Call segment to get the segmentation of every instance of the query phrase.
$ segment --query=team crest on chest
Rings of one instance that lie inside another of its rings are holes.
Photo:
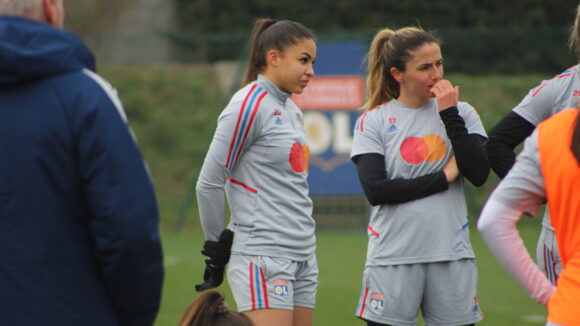
[[[276,279],[278,280],[273,280],[272,284],[274,287],[274,293],[279,296],[284,296],[288,295],[288,280],[280,279]]]
[[[283,123],[282,118],[281,120],[282,112],[280,109],[276,108],[274,111],[273,115],[275,118],[275,124],[278,125],[282,125]]]
[[[390,126],[388,128],[388,132],[391,133],[395,132],[399,130],[396,125],[397,119],[393,117],[389,117],[391,118],[388,118],[388,122]]]

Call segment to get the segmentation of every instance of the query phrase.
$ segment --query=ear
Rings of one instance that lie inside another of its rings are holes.
[[[277,68],[280,64],[280,54],[277,50],[273,49],[271,50],[269,50],[266,54],[266,60],[268,65],[271,66],[275,67]]]
[[[390,72],[393,77],[397,82],[401,83],[403,80],[403,76],[402,72],[400,72],[397,68],[393,67],[391,67],[390,70]]]
[[[45,21],[49,24],[53,26],[58,27],[59,23],[59,14],[57,6],[56,0],[44,0],[42,1],[43,5],[43,9]]]

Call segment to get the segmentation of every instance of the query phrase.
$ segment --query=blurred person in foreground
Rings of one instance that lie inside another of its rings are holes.
[[[516,155],[514,149],[526,139],[534,130],[539,123],[553,115],[565,109],[576,106],[580,88],[580,66],[576,64],[549,80],[545,80],[531,90],[519,104],[496,124],[489,132],[489,141],[486,145],[486,150],[492,168],[500,178],[504,178],[514,163]],[[562,266],[553,228],[550,222],[550,212],[547,208],[542,219],[542,229],[537,243],[536,254],[536,261],[539,268],[549,279],[552,284],[556,285]],[[576,15],[575,22],[571,30],[569,42],[570,49],[576,54],[578,62],[580,62],[580,4],[576,9]]]
[[[477,225],[489,247],[508,271],[528,292],[536,302],[548,307],[547,325],[580,325],[580,311],[578,307],[580,299],[580,115],[578,109],[563,110],[540,124],[525,142],[524,148],[518,157],[514,166],[494,191],[484,207]],[[562,262],[562,269],[555,288],[549,278],[534,264],[516,228],[517,223],[523,214],[535,215],[546,201],[551,214],[550,222],[553,227]]]
[[[254,323],[244,314],[228,308],[224,298],[220,293],[214,290],[208,290],[201,293],[189,306],[183,316],[178,326],[254,326]]]
[[[3,325],[108,325],[152,325],[158,311],[163,277],[162,254],[158,229],[158,210],[151,180],[115,90],[95,72],[94,56],[75,35],[62,30],[65,13],[63,0],[0,0],[0,313]]]

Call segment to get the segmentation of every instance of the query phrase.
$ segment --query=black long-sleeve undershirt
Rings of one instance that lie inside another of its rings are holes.
[[[485,149],[486,138],[478,134],[469,134],[466,127],[463,119],[459,114],[458,108],[454,106],[439,112],[445,126],[447,135],[451,142],[459,171],[462,175],[474,185],[478,187],[484,184],[490,172],[490,164]]]
[[[511,111],[492,128],[489,133],[489,140],[486,145],[486,150],[490,163],[492,169],[500,178],[504,178],[515,162],[516,155],[514,151],[515,147],[524,141],[534,130],[535,126],[513,111]]]
[[[356,165],[359,178],[364,192],[367,199],[371,205],[390,204],[394,204],[406,202],[428,196],[444,190],[448,189],[448,184],[444,172],[442,171],[412,179],[398,179],[388,180],[385,165],[385,160],[383,155],[373,153],[368,154],[364,154],[353,157],[353,160]]]
[[[353,157],[362,187],[369,202],[373,205],[402,203],[428,196],[449,189],[445,174],[441,171],[411,179],[399,179],[389,180],[386,171],[384,156],[376,153],[369,153]],[[445,126],[447,135],[451,142],[460,172],[471,182],[477,186],[483,184],[487,178],[490,169],[485,150],[485,137],[475,134],[468,134],[463,118],[459,115],[456,107],[452,107],[440,113]]]

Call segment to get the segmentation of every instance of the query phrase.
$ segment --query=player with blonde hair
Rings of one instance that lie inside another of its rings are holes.
[[[427,325],[465,325],[477,322],[482,319],[476,294],[477,273],[473,251],[471,247],[463,186],[464,178],[477,186],[484,183],[490,170],[484,150],[486,135],[476,111],[467,103],[458,101],[459,88],[443,78],[443,60],[438,38],[420,28],[408,27],[393,31],[385,28],[376,34],[369,50],[367,87],[368,97],[364,112],[356,122],[351,156],[355,164],[365,195],[373,207],[368,228],[368,248],[362,288],[356,316],[365,320],[369,326],[380,325],[416,325],[421,310]]]

